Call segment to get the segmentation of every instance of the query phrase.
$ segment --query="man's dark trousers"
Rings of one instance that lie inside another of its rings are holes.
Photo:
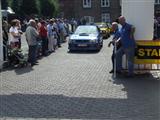
[[[36,58],[37,54],[36,56],[37,50],[37,45],[32,45],[34,46],[29,46],[28,62],[30,63],[33,64],[37,63],[36,62]]]

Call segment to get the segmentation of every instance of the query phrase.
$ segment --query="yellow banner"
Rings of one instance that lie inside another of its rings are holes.
[[[135,64],[160,64],[160,40],[155,40],[157,41],[136,41],[137,45],[135,58]]]

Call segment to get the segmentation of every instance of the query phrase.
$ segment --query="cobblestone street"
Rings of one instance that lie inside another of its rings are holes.
[[[77,119],[95,119],[118,120],[160,120],[160,81],[158,78],[157,74],[145,75],[144,76],[140,75],[129,79],[122,77],[115,79],[113,79],[112,75],[108,73],[111,69],[111,61],[110,57],[112,53],[112,48],[108,48],[107,45],[109,40],[104,40],[104,46],[100,52],[82,52],[68,53],[67,43],[63,44],[62,47],[52,54],[39,60],[39,65],[33,67],[29,67],[18,69],[6,69],[0,73],[0,120],[42,120]]]

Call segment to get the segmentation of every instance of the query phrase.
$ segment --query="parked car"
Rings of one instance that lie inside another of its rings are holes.
[[[70,51],[77,50],[100,50],[102,48],[103,44],[103,38],[99,28],[97,26],[93,25],[80,25],[82,26],[78,26],[74,33],[71,35],[70,35],[68,43],[68,48]]]
[[[109,23],[105,23],[101,22],[103,23],[96,23],[97,27],[98,26],[102,33],[103,37],[104,38],[106,38],[110,37],[111,31],[111,25]]]

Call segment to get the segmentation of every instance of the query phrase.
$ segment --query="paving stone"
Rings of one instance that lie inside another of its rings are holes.
[[[108,72],[111,68],[111,61],[110,57],[112,53],[112,48],[108,48],[107,46],[109,39],[104,41],[104,46],[102,50],[98,53],[94,52],[89,52],[67,53],[67,43],[63,44],[61,48],[54,53],[49,56],[39,60],[39,65],[32,68],[28,67],[20,69],[6,69],[0,73],[0,114],[1,120],[24,120],[22,119],[31,120],[42,120],[73,119],[78,119],[85,120],[91,119],[122,120],[158,120],[160,117],[160,80],[156,79],[152,76],[146,77],[142,76],[128,79],[120,75],[116,80]]]

